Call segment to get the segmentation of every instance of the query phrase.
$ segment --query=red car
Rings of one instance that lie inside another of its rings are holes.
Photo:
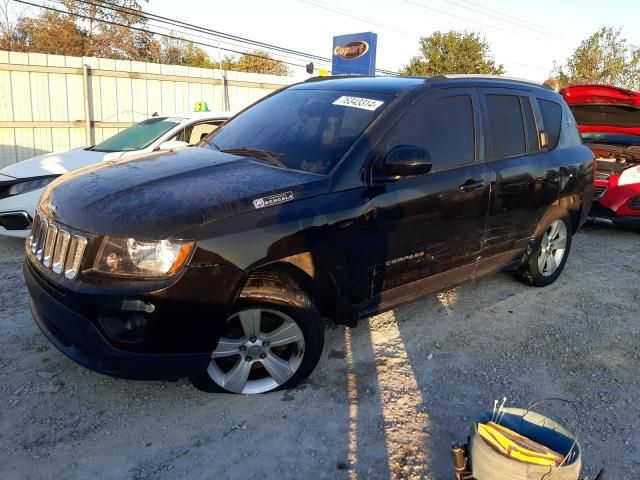
[[[561,93],[573,112],[584,142],[590,147],[596,157],[595,195],[590,217],[591,221],[615,225],[640,227],[640,93],[606,85],[580,85],[565,88]]]

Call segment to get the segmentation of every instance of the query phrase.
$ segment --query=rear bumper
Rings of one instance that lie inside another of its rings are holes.
[[[123,378],[141,380],[174,380],[199,374],[207,368],[210,360],[210,353],[199,348],[195,352],[165,353],[156,353],[129,351],[127,346],[121,347],[106,335],[94,319],[73,307],[72,292],[62,294],[51,287],[26,260],[23,267],[25,280],[30,294],[30,305],[33,318],[46,337],[64,354],[84,367],[106,375]],[[210,325],[201,324],[200,335],[211,339],[211,345],[215,346],[217,338],[211,336]],[[176,337],[183,325],[180,319],[174,318]],[[94,296],[95,302],[100,302],[100,296]],[[192,335],[197,335],[199,331],[193,331]]]

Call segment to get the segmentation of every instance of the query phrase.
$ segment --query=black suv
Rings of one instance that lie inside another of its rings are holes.
[[[311,374],[323,350],[325,317],[346,325],[422,296],[493,272],[513,270],[527,283],[541,287],[556,281],[568,257],[572,236],[585,220],[593,195],[594,160],[590,150],[582,145],[573,116],[560,95],[532,83],[495,78],[438,76],[429,78],[354,77],[313,80],[280,90],[237,115],[197,147],[94,166],[69,173],[52,183],[42,197],[27,250],[24,272],[30,293],[33,317],[46,336],[65,354],[86,367],[110,375],[138,379],[175,379],[189,375],[201,389],[256,394],[295,385]]]

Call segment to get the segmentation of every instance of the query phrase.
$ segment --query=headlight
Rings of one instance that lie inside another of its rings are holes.
[[[94,263],[94,270],[102,273],[119,276],[164,278],[175,274],[188,260],[196,243],[192,241],[163,240],[157,241],[141,241],[131,238],[116,238],[107,236],[103,240]]]
[[[623,171],[619,178],[618,183],[619,186],[640,183],[640,164],[639,166],[635,166],[627,169]]]
[[[8,195],[17,195],[25,193],[42,188],[46,186],[54,180],[58,176],[50,176],[46,177],[17,183],[11,186],[8,190]]]

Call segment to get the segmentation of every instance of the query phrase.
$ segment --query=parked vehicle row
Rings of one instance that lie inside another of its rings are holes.
[[[524,281],[535,286],[550,285],[558,278],[569,256],[572,236],[586,219],[593,199],[594,161],[592,152],[582,144],[572,112],[559,94],[532,83],[504,79],[438,75],[430,78],[327,78],[293,85],[269,96],[234,117],[202,142],[201,147],[164,152],[75,170],[53,181],[43,193],[26,248],[25,275],[35,322],[58,349],[82,365],[109,375],[138,379],[175,379],[188,376],[202,389],[238,393],[260,393],[294,386],[306,378],[318,363],[323,347],[325,318],[347,325],[432,292],[498,271],[514,271]]]
[[[76,148],[63,153],[47,153],[6,167],[0,171],[0,235],[24,238],[29,234],[37,203],[47,185],[60,175],[73,170],[103,161],[114,161],[160,150],[169,150],[197,144],[202,138],[210,133],[229,117],[229,113],[207,112],[152,117],[128,128],[94,146]]]

